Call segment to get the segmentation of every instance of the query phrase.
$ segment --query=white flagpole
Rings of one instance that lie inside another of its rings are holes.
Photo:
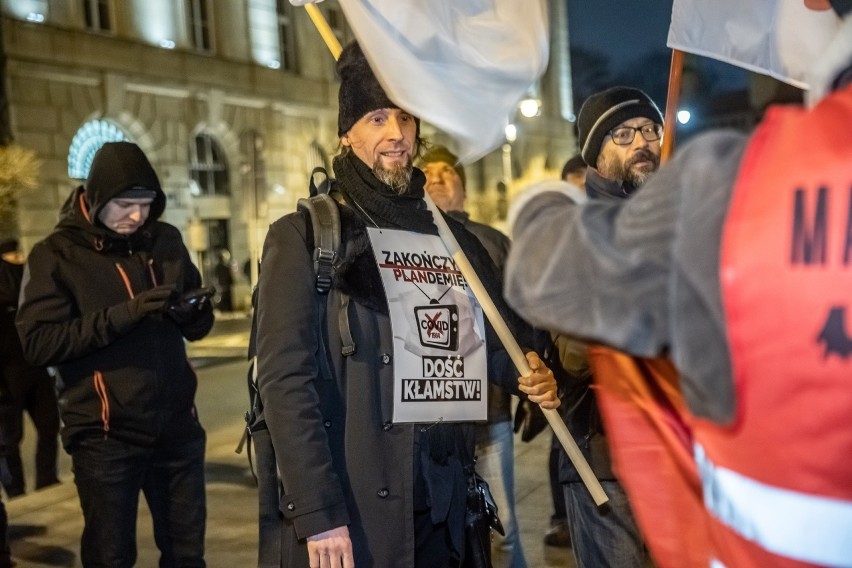
[[[306,11],[332,54],[335,60],[339,58],[342,48],[340,43],[317,6],[313,3],[309,3],[305,5]]]
[[[456,262],[470,287],[515,365],[522,376],[533,374],[524,354],[459,245],[439,210],[427,193],[424,198],[438,228],[440,237]],[[598,506],[607,502],[608,498],[567,428],[559,413],[552,409],[542,409],[547,420]]]

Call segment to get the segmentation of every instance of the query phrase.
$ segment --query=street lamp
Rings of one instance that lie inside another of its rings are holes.
[[[532,118],[541,115],[541,101],[536,98],[529,97],[520,101],[519,105],[519,109],[522,115],[527,118]]]
[[[504,132],[506,140],[510,143],[515,142],[517,138],[517,128],[514,124],[510,123],[505,126]]]

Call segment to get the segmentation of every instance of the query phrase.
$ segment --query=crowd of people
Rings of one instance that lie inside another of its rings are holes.
[[[468,216],[465,169],[451,149],[422,140],[419,118],[390,99],[356,41],[346,46],[339,59],[339,152],[321,195],[271,224],[264,246],[254,309],[254,384],[262,406],[273,485],[260,493],[263,535],[258,565],[300,568],[489,567],[492,537],[507,568],[527,567],[515,505],[513,401],[559,412],[609,500],[600,507],[555,437],[541,463],[541,484],[550,484],[553,510],[545,545],[569,547],[579,568],[671,566],[851,566],[850,434],[834,427],[850,409],[846,300],[850,249],[849,219],[820,209],[833,191],[849,204],[852,108],[852,7],[847,0],[812,0],[810,7],[834,8],[843,19],[835,42],[817,68],[807,108],[772,108],[753,134],[713,130],[684,145],[669,164],[661,165],[663,114],[646,92],[618,85],[589,96],[578,112],[578,153],[565,163],[560,179],[537,184],[518,197],[509,213],[512,238]],[[140,493],[148,501],[161,567],[205,567],[205,432],[195,411],[196,373],[188,361],[185,342],[206,337],[214,323],[214,291],[205,287],[177,228],[160,220],[167,204],[157,173],[139,146],[112,141],[97,151],[85,182],[70,192],[54,231],[31,249],[25,263],[15,240],[0,243],[0,482],[10,499],[26,492],[20,448],[25,411],[36,427],[35,490],[57,484],[57,435],[70,456],[84,523],[79,556],[85,567],[130,567],[136,563],[136,519]],[[233,309],[231,260],[222,253],[216,271],[219,309]],[[522,365],[499,338],[490,303],[520,345]],[[0,568],[11,565],[6,514],[0,500]],[[468,266],[477,274],[490,300],[472,296]],[[778,501],[788,507],[784,528],[776,521]],[[809,151],[800,152],[801,133],[809,132]],[[670,519],[688,519],[685,530]]]

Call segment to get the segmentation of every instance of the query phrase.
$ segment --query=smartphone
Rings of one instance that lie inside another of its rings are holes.
[[[181,304],[187,304],[191,306],[194,306],[202,304],[214,296],[216,289],[212,287],[200,288],[188,291],[183,295],[178,303]]]

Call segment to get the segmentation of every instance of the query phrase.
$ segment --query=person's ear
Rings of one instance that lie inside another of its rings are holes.
[[[351,142],[350,142],[348,134],[340,138],[341,145],[345,147],[351,147]]]

